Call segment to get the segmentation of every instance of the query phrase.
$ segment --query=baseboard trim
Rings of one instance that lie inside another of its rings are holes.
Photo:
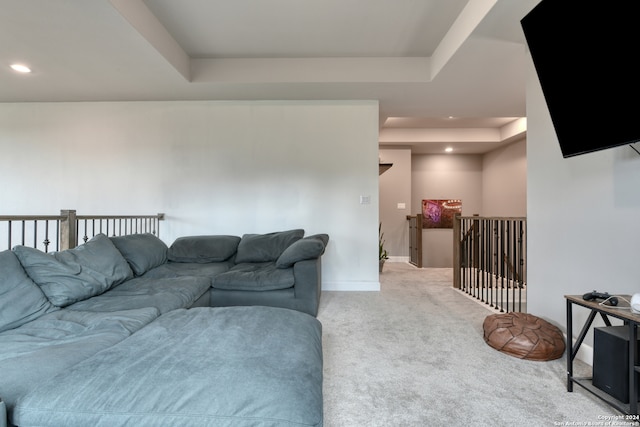
[[[389,256],[387,262],[397,262],[408,263],[410,262],[410,258],[407,256]]]
[[[348,282],[322,282],[322,291],[380,291],[380,282],[365,282],[355,281],[351,282],[347,281]]]

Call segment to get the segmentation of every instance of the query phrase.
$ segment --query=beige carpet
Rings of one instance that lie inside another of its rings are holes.
[[[621,414],[576,386],[573,393],[566,392],[566,358],[548,362],[525,361],[501,353],[488,346],[483,340],[482,321],[492,312],[452,288],[452,274],[450,269],[418,269],[405,263],[386,263],[381,278],[381,292],[323,292],[318,318],[323,325],[324,367],[324,427],[347,426],[546,426],[571,425],[605,425],[603,418]],[[580,368],[583,372],[590,367],[583,364]]]

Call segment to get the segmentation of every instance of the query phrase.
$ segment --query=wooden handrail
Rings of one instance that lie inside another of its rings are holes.
[[[60,220],[65,218],[61,215],[0,215],[0,221],[22,221],[45,220]]]
[[[77,220],[90,220],[94,219],[98,220],[119,219],[145,219],[154,218],[160,220],[165,220],[165,213],[159,213],[152,215],[76,215]]]
[[[488,217],[476,215],[470,216],[461,216],[461,215],[457,217],[462,220],[463,219],[473,219],[492,220],[496,220],[517,221],[526,221],[527,217],[500,217],[492,216]]]

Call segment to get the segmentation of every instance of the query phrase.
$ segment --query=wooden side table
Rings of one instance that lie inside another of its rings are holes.
[[[620,301],[618,306],[608,306],[600,304],[601,300],[585,301],[581,295],[565,295],[566,303],[567,327],[567,392],[573,392],[573,384],[576,384],[600,398],[611,406],[628,415],[628,421],[640,421],[638,410],[637,375],[640,371],[638,364],[637,344],[638,334],[637,328],[640,323],[640,315],[631,312],[628,304],[622,298],[631,301],[631,295],[617,295]],[[600,315],[606,326],[612,326],[609,317],[620,319],[628,326],[629,338],[628,372],[629,376],[629,391],[630,403],[626,404],[616,399],[592,384],[592,378],[579,378],[573,376],[573,362],[585,337],[597,315]],[[574,346],[573,342],[573,304],[590,310],[590,313],[577,338]]]

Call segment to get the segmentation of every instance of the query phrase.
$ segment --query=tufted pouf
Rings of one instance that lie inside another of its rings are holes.
[[[540,361],[546,361],[560,358],[564,354],[565,342],[563,335],[557,327],[542,319],[528,313],[511,312],[509,313],[489,315],[485,319],[483,325],[485,342],[490,346],[502,352],[521,359]]]

